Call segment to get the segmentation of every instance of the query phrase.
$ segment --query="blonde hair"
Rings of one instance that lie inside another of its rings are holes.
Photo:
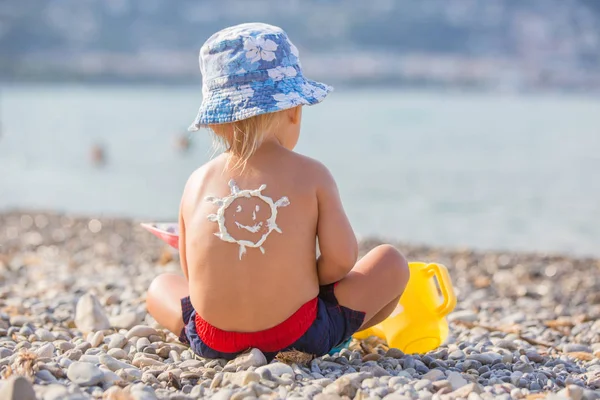
[[[266,113],[230,123],[208,125],[213,133],[213,146],[216,152],[221,149],[225,152],[229,153],[226,168],[232,170],[239,169],[244,170],[249,159],[253,155],[263,142],[265,133],[276,127],[282,115],[281,111]],[[232,166],[231,160],[235,160]]]

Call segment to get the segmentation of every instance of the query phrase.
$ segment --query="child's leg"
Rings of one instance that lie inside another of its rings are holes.
[[[182,314],[181,299],[189,295],[189,289],[187,280],[183,276],[165,273],[160,275],[153,280],[148,290],[146,301],[147,309],[150,314],[159,324],[179,336],[184,326]]]
[[[382,321],[390,315],[397,305],[408,281],[410,275],[407,261],[397,249],[390,245],[382,245],[375,248],[358,261],[355,266],[346,277],[339,281],[334,290],[338,302],[343,306],[366,313],[364,322],[360,329],[365,329]]]

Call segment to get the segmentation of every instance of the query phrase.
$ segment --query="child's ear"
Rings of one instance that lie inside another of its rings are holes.
[[[302,106],[298,106],[288,110],[289,121],[293,124],[299,124],[301,119],[301,111]]]

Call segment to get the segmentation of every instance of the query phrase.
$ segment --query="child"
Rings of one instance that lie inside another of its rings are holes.
[[[303,106],[320,103],[333,88],[303,77],[297,50],[281,28],[261,23],[250,23],[227,28],[213,35],[200,49],[200,69],[203,76],[203,102],[191,130],[208,126],[226,151],[201,167],[190,176],[183,193],[179,215],[181,264],[184,276],[164,273],[152,282],[147,295],[147,308],[158,323],[175,333],[201,357],[231,359],[250,348],[259,348],[270,360],[281,350],[293,349],[320,356],[346,340],[354,333],[382,321],[394,310],[409,278],[407,260],[389,244],[377,247],[357,262],[357,240],[344,211],[334,179],[325,166],[314,160],[293,152],[299,136]],[[320,254],[317,258],[317,238]]]

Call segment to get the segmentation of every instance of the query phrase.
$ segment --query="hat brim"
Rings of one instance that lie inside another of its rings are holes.
[[[231,86],[211,90],[203,101],[196,118],[190,127],[188,131],[196,131],[208,125],[229,123],[268,113],[280,111],[302,105],[314,105],[320,103],[333,90],[331,86],[299,76],[286,78],[276,81],[271,80],[244,85]]]

